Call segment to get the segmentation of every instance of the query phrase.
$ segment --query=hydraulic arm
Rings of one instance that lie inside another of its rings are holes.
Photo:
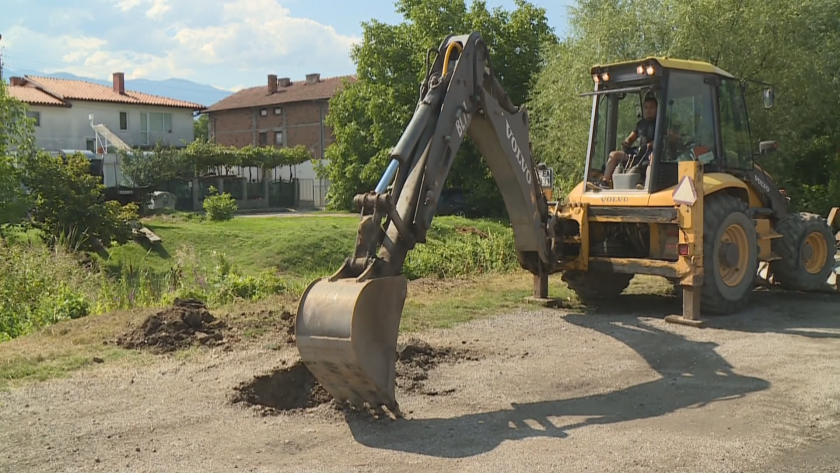
[[[391,154],[391,161],[374,191],[356,196],[354,202],[361,215],[355,251],[332,276],[312,282],[300,300],[296,325],[297,345],[303,361],[328,392],[338,401],[378,409],[383,406],[396,412],[395,385],[396,345],[400,320],[407,292],[407,280],[401,271],[407,254],[416,244],[425,242],[442,189],[459,148],[468,136],[483,156],[500,189],[513,227],[516,253],[521,266],[536,275],[554,272],[558,261],[552,223],[531,152],[527,112],[513,104],[495,76],[485,43],[478,33],[446,37],[438,50],[435,60],[429,65],[414,115]]]

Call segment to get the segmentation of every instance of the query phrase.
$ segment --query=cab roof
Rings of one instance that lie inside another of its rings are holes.
[[[707,62],[681,59],[677,59],[666,57],[649,56],[644,58],[619,62],[596,65],[591,68],[592,73],[597,69],[634,64],[645,64],[654,61],[666,69],[675,69],[693,72],[718,74],[718,75],[729,78],[735,78],[732,74]]]

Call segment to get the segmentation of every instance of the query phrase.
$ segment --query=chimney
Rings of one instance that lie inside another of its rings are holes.
[[[10,85],[13,86],[23,86],[25,82],[25,80],[21,77],[11,77],[10,80]]]
[[[114,72],[113,75],[113,90],[121,95],[125,95],[125,80],[123,72]]]
[[[270,74],[266,77],[268,77],[267,81],[268,91],[269,95],[277,92],[277,83],[278,85],[277,76],[274,74]]]
[[[290,78],[286,77],[279,79],[279,86],[282,87],[287,87],[291,85],[291,81]]]
[[[313,73],[311,74],[307,74],[306,77],[306,84],[310,85],[319,82],[320,78],[320,74],[318,73]]]

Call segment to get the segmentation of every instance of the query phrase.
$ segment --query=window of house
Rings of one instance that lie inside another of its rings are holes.
[[[172,113],[151,113],[141,112],[140,116],[141,134],[141,144],[149,144],[150,133],[162,134],[163,132],[170,133],[172,132]]]
[[[40,125],[40,112],[36,111],[26,111],[26,116],[35,120],[35,122],[34,126],[39,127]]]
[[[284,144],[283,137],[283,133],[282,131],[279,131],[275,132],[275,144],[280,145]]]
[[[266,146],[267,144],[267,134],[266,132],[263,132],[259,133],[259,145],[262,146]]]
[[[87,150],[95,153],[96,152],[95,143],[95,139],[93,138],[87,138],[86,141],[86,148]]]
[[[263,116],[267,116],[267,109],[261,109],[260,111],[260,115]]]
[[[119,113],[120,123],[120,130],[126,130],[128,129],[127,122],[127,112],[121,112]]]
[[[274,115],[281,115],[282,113],[282,109],[280,108],[275,108],[274,111]]]

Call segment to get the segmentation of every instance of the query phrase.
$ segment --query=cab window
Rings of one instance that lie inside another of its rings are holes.
[[[737,169],[749,170],[753,167],[753,163],[746,109],[744,103],[741,87],[738,81],[731,79],[724,79],[721,86],[719,99],[720,105],[721,139],[727,167]]]
[[[699,74],[680,71],[671,71],[668,84],[665,125],[661,133],[663,149],[663,161],[674,161],[697,160],[707,164],[716,160],[714,149],[714,138],[712,86],[704,82],[704,77]]]

